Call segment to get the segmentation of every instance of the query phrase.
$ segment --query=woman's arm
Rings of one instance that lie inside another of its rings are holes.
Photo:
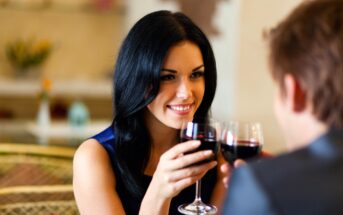
[[[73,168],[73,186],[75,198],[80,212],[83,215],[92,214],[111,215],[115,214],[118,215],[125,215],[125,213],[120,199],[115,189],[116,182],[114,173],[111,166],[110,159],[105,149],[94,139],[90,139],[81,144],[74,155]]]

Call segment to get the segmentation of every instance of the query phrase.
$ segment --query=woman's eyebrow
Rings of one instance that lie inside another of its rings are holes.
[[[177,71],[172,69],[161,68],[163,69],[160,71],[164,71],[172,73],[177,73]],[[205,66],[203,65],[201,65],[196,67],[191,71],[195,71]]]
[[[172,73],[177,73],[177,71],[175,70],[162,68],[163,69],[160,71],[164,71]]]
[[[201,65],[197,67],[192,70],[193,71],[195,71],[205,66],[203,65]]]

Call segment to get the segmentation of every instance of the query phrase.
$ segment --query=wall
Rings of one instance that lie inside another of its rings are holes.
[[[275,88],[269,74],[269,69],[267,65],[267,42],[263,39],[262,32],[276,25],[281,19],[287,15],[292,8],[300,2],[300,0],[277,1],[273,0],[242,0],[241,5],[239,22],[239,39],[237,49],[238,56],[237,59],[237,68],[234,81],[235,85],[234,96],[234,116],[242,120],[254,120],[259,121],[263,124],[265,137],[266,148],[271,151],[278,152],[285,150],[285,145],[276,121],[273,114],[273,95]]]
[[[0,47],[4,47],[5,44],[18,38],[26,39],[32,37],[39,39],[49,39],[53,44],[54,48],[50,57],[42,69],[43,75],[55,80],[63,79],[69,79],[80,80],[84,79],[89,80],[97,80],[107,78],[112,71],[117,51],[122,39],[123,17],[123,11],[117,10],[106,12],[97,12],[80,9],[73,9],[69,10],[65,8],[61,9],[57,8],[37,10],[33,9],[25,9],[13,7],[0,7],[0,24],[1,28]],[[12,68],[6,59],[4,49],[0,49],[0,78],[13,78],[14,74]]]
[[[15,84],[23,86],[30,85],[26,91],[32,92],[33,96],[20,93],[15,94],[9,89],[3,89],[0,93],[0,118],[29,119],[34,119],[38,108],[38,93],[30,88],[39,89],[41,77],[46,77],[52,80],[52,92],[57,86],[66,85],[65,93],[51,97],[51,108],[60,107],[66,110],[74,99],[81,98],[90,110],[92,119],[106,118],[110,120],[112,116],[111,90],[104,90],[102,97],[87,97],[87,90],[95,90],[99,85],[106,84],[111,89],[111,82],[116,55],[122,40],[125,16],[124,7],[112,8],[107,11],[98,11],[91,8],[77,6],[86,0],[77,1],[67,1],[63,4],[40,9],[32,7],[23,7],[19,5],[0,5],[0,24],[1,28],[0,45],[0,84]],[[36,75],[28,80],[17,75],[5,56],[5,47],[7,43],[19,39],[33,38],[39,39],[49,39],[53,45],[51,55]],[[72,89],[80,85],[84,89],[86,89],[84,93],[80,93],[76,96]]]

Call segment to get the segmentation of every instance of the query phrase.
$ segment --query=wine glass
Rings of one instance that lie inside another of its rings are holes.
[[[236,159],[241,159],[245,160],[253,158],[258,156],[261,152],[264,140],[263,139],[263,133],[261,124],[256,122],[243,122],[231,121],[226,124],[223,129],[220,142],[221,150],[222,154],[226,161],[228,161],[232,166]]]
[[[181,139],[181,142],[185,142],[191,140],[200,140],[201,144],[198,148],[190,153],[202,150],[212,150],[215,156],[207,160],[200,162],[201,163],[208,162],[215,159],[217,153],[219,149],[218,141],[220,137],[220,123],[214,120],[210,119],[195,119],[191,122],[184,122],[182,126],[180,135]],[[195,198],[193,202],[180,205],[178,208],[179,212],[183,214],[212,214],[216,213],[217,209],[214,205],[206,204],[202,202],[201,197],[201,180],[196,181],[196,189]]]

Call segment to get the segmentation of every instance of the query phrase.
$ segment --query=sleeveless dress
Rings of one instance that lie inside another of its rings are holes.
[[[137,198],[131,195],[126,189],[121,177],[118,177],[119,172],[116,168],[116,165],[114,165],[116,153],[114,149],[115,136],[116,136],[111,126],[106,129],[98,134],[92,137],[92,138],[97,140],[106,150],[111,161],[112,168],[116,176],[116,187],[114,188],[117,192],[120,198],[123,205],[125,211],[127,215],[138,215],[142,198]],[[176,215],[180,214],[177,209],[179,205],[186,203],[192,203],[195,197],[195,185],[193,185],[180,192],[177,196],[172,199],[169,212],[170,215]],[[216,182],[217,174],[216,168],[212,168],[202,179],[202,190],[201,190],[203,202],[208,203],[212,193],[214,186]],[[152,179],[152,176],[143,175],[143,180],[144,190],[146,191]]]

